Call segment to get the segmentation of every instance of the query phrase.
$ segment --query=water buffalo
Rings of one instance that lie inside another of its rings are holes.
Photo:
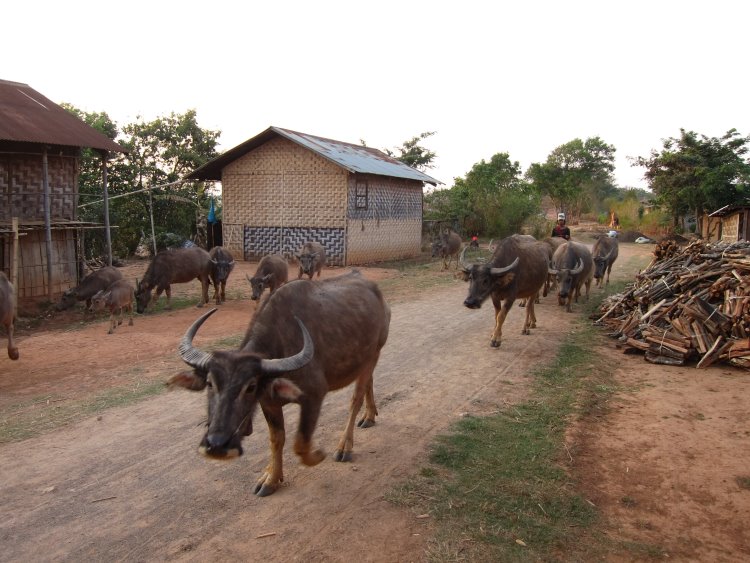
[[[547,237],[542,241],[548,245],[550,249],[549,254],[550,263],[551,263],[552,257],[559,246],[566,243],[566,239],[559,237]],[[546,290],[547,292],[551,290],[553,291],[557,289],[557,276],[550,274],[548,276],[548,280],[546,284]]]
[[[306,242],[303,246],[299,253],[295,256],[299,264],[299,270],[298,279],[302,278],[303,274],[308,275],[311,280],[316,272],[319,279],[321,272],[326,263],[326,254],[325,249],[320,243],[314,242]]]
[[[167,309],[171,308],[171,283],[187,283],[195,279],[199,279],[202,286],[202,296],[198,307],[202,307],[204,303],[208,303],[208,291],[209,279],[212,263],[208,252],[198,247],[167,250],[158,253],[152,260],[142,280],[136,284],[136,300],[138,313],[143,313],[151,301],[152,291],[156,287],[155,303],[163,290],[166,294],[167,300]]]
[[[527,298],[526,315],[522,334],[530,334],[530,328],[535,328],[536,320],[534,309],[534,300],[545,283],[548,267],[547,251],[543,242],[522,243],[512,236],[498,242],[493,255],[487,264],[465,264],[461,255],[464,279],[470,283],[468,296],[464,302],[465,307],[478,309],[487,298],[491,296],[495,311],[495,326],[491,338],[491,346],[500,347],[502,335],[502,325],[516,298]]]
[[[86,300],[86,310],[91,309],[91,298],[99,291],[104,290],[116,281],[122,279],[122,274],[118,269],[112,266],[107,266],[86,275],[76,288],[72,288],[64,292],[60,302],[55,306],[58,311],[64,310],[74,306],[77,302]]]
[[[613,237],[601,236],[595,243],[593,247],[592,252],[594,263],[594,277],[596,281],[596,286],[601,287],[606,272],[606,284],[609,284],[610,275],[613,264],[618,256],[619,247],[617,239]]]
[[[198,329],[216,309],[208,312],[193,323],[178,346],[181,357],[194,370],[171,377],[168,384],[198,391],[208,387],[208,410],[207,429],[198,449],[202,454],[217,458],[235,457],[242,454],[241,440],[253,432],[253,416],[259,403],[269,428],[271,452],[269,464],[255,484],[254,493],[259,496],[271,495],[283,480],[282,459],[285,431],[282,407],[288,403],[300,404],[299,424],[293,448],[303,464],[313,467],[325,458],[323,451],[314,447],[312,440],[324,398],[328,391],[341,389],[355,382],[348,420],[334,456],[335,461],[352,461],[353,428],[364,401],[366,413],[356,426],[366,428],[374,424],[377,411],[373,390],[373,372],[389,332],[390,310],[376,284],[354,273],[318,282],[296,280],[283,285],[264,301],[254,316],[239,350],[204,352],[193,346],[192,341]]]
[[[452,231],[442,232],[439,238],[432,243],[432,258],[438,257],[442,259],[442,266],[441,271],[448,269],[452,260],[455,260],[456,265],[455,268],[458,269],[459,261],[459,255],[461,251],[461,237],[456,233]]]
[[[14,322],[15,318],[14,303],[14,289],[4,272],[0,271],[0,324],[5,326],[8,342],[7,350],[10,360],[19,360],[19,353],[14,341]]]
[[[561,306],[565,304],[567,312],[572,312],[571,303],[573,299],[577,304],[581,291],[581,287],[586,286],[586,301],[588,301],[589,292],[593,274],[593,260],[591,252],[584,244],[568,241],[556,250],[552,259],[552,264],[549,269],[549,273],[556,276],[558,284],[558,301]]]
[[[122,279],[113,283],[105,290],[100,291],[92,297],[92,306],[93,310],[98,311],[106,309],[110,310],[110,328],[107,334],[112,334],[117,326],[122,324],[124,311],[128,311],[129,315],[129,320],[128,325],[133,327],[134,288],[126,280]],[[115,313],[118,313],[119,319],[115,321]]]
[[[217,305],[225,301],[225,288],[228,277],[234,267],[235,263],[234,259],[231,253],[222,246],[215,246],[209,251],[209,255],[211,262],[211,270],[209,274],[210,280],[214,287],[214,299]]]
[[[259,300],[267,286],[271,294],[288,280],[288,266],[286,261],[281,255],[267,255],[262,258],[254,275],[251,279],[247,274],[246,277],[251,286],[252,291],[251,300]]]

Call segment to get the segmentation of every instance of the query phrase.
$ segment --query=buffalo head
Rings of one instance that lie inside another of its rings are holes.
[[[246,278],[251,286],[251,300],[259,300],[265,289],[272,281],[274,277],[273,273],[262,276],[255,276],[251,278],[246,274]]]
[[[611,257],[615,250],[610,250],[610,252],[603,256],[601,255],[597,255],[593,257],[595,270],[594,273],[594,278],[597,279],[603,278],[604,276]]]
[[[152,288],[143,280],[139,283],[136,278],[136,288],[135,292],[136,304],[136,309],[139,314],[144,313],[151,300],[152,294]]]
[[[461,254],[460,259],[464,281],[469,281],[469,293],[463,304],[469,308],[476,309],[480,308],[482,304],[493,291],[500,289],[510,284],[515,277],[515,269],[519,262],[518,256],[511,264],[503,267],[493,267],[492,264],[467,264],[464,260],[466,249],[465,247]]]
[[[227,261],[223,260],[211,259],[211,266],[214,277],[216,282],[226,281],[228,279],[229,275],[233,269],[235,264],[235,260]]]
[[[582,273],[584,266],[584,262],[579,258],[574,268],[570,269],[563,268],[557,269],[549,268],[549,274],[556,276],[559,288],[558,293],[558,300],[560,305],[565,305],[565,301],[572,291],[574,282],[577,276]]]
[[[252,434],[252,420],[258,401],[265,401],[285,403],[294,402],[300,397],[301,391],[294,383],[278,374],[299,369],[308,363],[314,355],[314,346],[311,338],[303,323],[297,318],[303,337],[303,349],[293,356],[277,359],[265,359],[253,353],[238,351],[225,351],[205,352],[193,346],[192,341],[199,328],[217,309],[212,309],[195,321],[187,331],[179,346],[180,357],[193,369],[192,373],[183,373],[171,378],[167,384],[198,391],[207,388],[208,404],[207,430],[198,448],[201,454],[218,458],[228,458],[243,455],[241,443],[244,436]]]
[[[296,255],[300,267],[303,273],[312,276],[316,269],[316,260],[318,256],[318,253],[308,253],[304,254]]]

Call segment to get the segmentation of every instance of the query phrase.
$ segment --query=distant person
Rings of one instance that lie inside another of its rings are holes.
[[[478,235],[476,234],[471,237],[470,247],[475,248],[479,248]]]
[[[552,231],[552,237],[560,237],[566,240],[570,240],[570,229],[566,225],[565,218],[563,214],[559,214],[557,223]]]

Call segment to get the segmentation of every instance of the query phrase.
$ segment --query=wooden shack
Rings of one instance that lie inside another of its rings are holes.
[[[222,181],[223,243],[230,251],[246,260],[256,260],[268,254],[279,253],[290,259],[308,241],[319,241],[326,249],[329,265],[351,265],[413,257],[421,252],[422,200],[424,184],[438,185],[439,181],[374,149],[271,126],[258,135],[231,149],[188,175],[188,179]]]
[[[78,221],[78,184],[81,149],[87,147],[99,151],[105,163],[108,152],[125,152],[123,148],[26,84],[0,80],[0,267],[11,279],[17,271],[15,282],[20,303],[42,297],[52,299],[78,283],[78,236],[83,229],[103,227]]]
[[[706,220],[704,218],[702,233],[703,238],[710,241],[723,241],[727,242],[744,241],[750,240],[750,203],[742,203],[727,205],[709,214]]]

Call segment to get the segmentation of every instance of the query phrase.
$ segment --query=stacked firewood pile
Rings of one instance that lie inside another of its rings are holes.
[[[660,364],[679,365],[695,361],[700,369],[717,362],[725,362],[750,369],[750,243],[744,241],[732,243],[707,243],[697,240],[684,248],[667,241],[656,246],[654,260],[623,293],[611,296],[604,301],[598,313],[592,316],[596,321],[612,330],[611,336],[618,338],[629,352],[642,351],[647,361]]]

